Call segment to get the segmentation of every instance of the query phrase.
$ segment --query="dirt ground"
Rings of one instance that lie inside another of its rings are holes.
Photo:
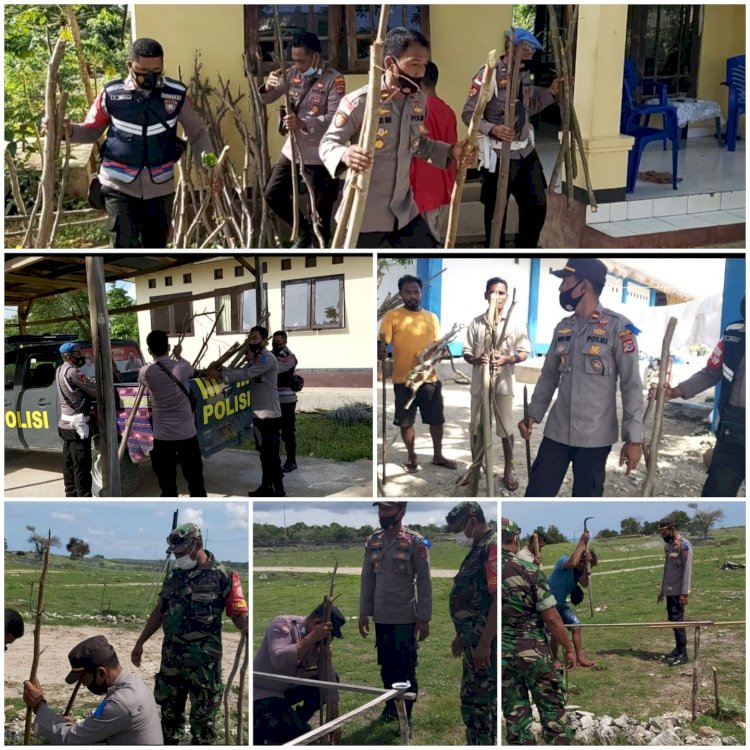
[[[138,630],[89,626],[59,626],[43,629],[42,649],[38,673],[38,678],[44,689],[48,704],[55,710],[62,711],[70,697],[73,687],[65,683],[64,679],[69,671],[68,653],[79,642],[95,635],[104,635],[114,647],[123,668],[139,676],[152,688],[160,662],[162,635],[159,631],[145,644],[141,667],[137,668],[130,661],[130,653],[139,634]],[[28,679],[33,653],[33,628],[27,628],[26,636],[12,644],[4,655],[4,684],[6,707],[6,723],[17,718],[7,711],[7,700],[22,697],[22,681]],[[231,670],[240,638],[239,630],[223,632],[222,677],[226,679]],[[82,688],[76,699],[75,706],[95,708],[102,699]],[[237,685],[237,675],[233,684]]]
[[[408,457],[400,435],[390,441],[397,429],[393,424],[393,389],[389,381],[386,399],[387,433],[389,444],[387,455],[385,495],[389,497],[464,497],[470,495],[468,486],[457,486],[456,482],[466,471],[471,462],[469,433],[470,407],[469,386],[456,383],[449,364],[441,363],[439,370],[443,385],[445,416],[443,447],[445,456],[458,462],[458,469],[454,471],[432,464],[432,444],[428,427],[417,417],[416,450],[421,468],[417,474],[407,474],[402,466]],[[704,453],[716,442],[704,419],[704,412],[691,413],[670,403],[665,410],[659,456],[659,469],[653,496],[672,497],[699,497],[705,479]],[[527,483],[525,449],[516,426],[523,417],[523,384],[516,382],[514,396],[515,474],[520,486],[512,493],[502,483],[503,473],[502,447],[499,437],[494,440],[496,497],[523,497]],[[608,459],[605,497],[640,497],[646,470],[644,460],[628,477],[618,463],[622,443],[616,443]],[[378,383],[378,441],[377,466],[379,485],[382,478],[382,386]],[[531,442],[531,458],[533,462],[543,436],[544,422],[534,426]],[[570,496],[572,489],[572,471],[569,470],[558,496]],[[653,423],[650,418],[646,426],[646,440],[650,439]],[[486,494],[486,483],[483,475],[480,480],[480,496]],[[618,391],[618,424],[623,421]],[[460,365],[458,369],[468,373],[469,367]],[[530,400],[535,386],[528,385]],[[696,398],[697,404],[708,394]],[[744,484],[740,494],[745,495]]]

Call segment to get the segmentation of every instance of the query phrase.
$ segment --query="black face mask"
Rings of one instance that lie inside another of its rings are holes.
[[[279,354],[285,348],[284,345],[278,346],[273,344],[272,348],[272,352],[275,354]]]
[[[408,77],[394,60],[394,64],[399,73],[397,80],[397,84],[402,93],[409,95],[414,93],[419,90],[421,81],[423,80],[423,77]]]
[[[399,520],[397,516],[390,516],[388,517],[379,515],[379,523],[382,529],[387,530],[394,528],[397,524]]]
[[[671,544],[674,540],[674,536],[670,533],[669,535],[662,537],[665,543],[667,544]]]
[[[76,357],[78,358],[73,358],[73,363],[76,367],[80,367],[84,365],[85,363],[85,358],[83,357]]]
[[[560,304],[566,311],[571,312],[575,310],[582,299],[583,295],[576,298],[573,296],[573,292],[578,288],[583,281],[581,281],[569,290],[559,292],[559,300]]]
[[[137,73],[133,71],[133,75],[138,86],[145,90],[152,90],[158,86],[162,76],[162,71],[149,71],[145,73]]]
[[[249,344],[249,347],[250,351],[257,353],[258,352],[263,348],[263,344]]]
[[[89,691],[96,695],[102,695],[106,694],[108,690],[108,686],[106,680],[101,684],[96,681],[96,674],[94,680],[90,685],[87,686]]]

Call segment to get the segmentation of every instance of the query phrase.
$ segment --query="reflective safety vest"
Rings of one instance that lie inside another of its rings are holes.
[[[722,380],[718,411],[720,418],[728,402],[737,368],[745,354],[745,320],[729,323],[726,328],[722,339],[723,347]]]
[[[163,78],[163,85],[152,90],[148,96],[143,90],[126,88],[123,80],[113,81],[104,87],[105,103],[110,119],[106,140],[101,150],[102,158],[101,172],[114,180],[124,183],[132,183],[144,167],[149,169],[152,181],[157,184],[173,180],[174,164],[181,156],[183,149],[183,142],[176,134],[177,119],[187,97],[185,85],[173,79]]]

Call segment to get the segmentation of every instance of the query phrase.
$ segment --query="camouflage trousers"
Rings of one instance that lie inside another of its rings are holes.
[[[495,640],[492,647],[492,656],[490,664],[486,669],[476,670],[473,665],[473,648],[465,645],[463,655],[463,671],[460,691],[461,715],[466,728],[467,745],[497,745],[497,653]]]
[[[165,745],[177,745],[184,736],[185,711],[187,699],[190,698],[190,708],[189,721],[192,744],[201,745],[210,745],[217,744],[216,722],[221,706],[221,700],[224,686],[221,680],[221,666],[219,662],[204,666],[176,669],[162,663],[160,672],[156,675],[154,694],[156,702],[161,708],[161,722]]]
[[[506,724],[506,735],[507,743],[513,745],[533,745],[537,744],[531,731],[532,713],[529,697],[530,693],[539,712],[544,739],[547,744],[562,745],[571,744],[571,733],[564,707],[564,696],[560,675],[547,658],[540,658],[533,661],[526,661],[513,657],[503,657],[502,662],[502,709]]]

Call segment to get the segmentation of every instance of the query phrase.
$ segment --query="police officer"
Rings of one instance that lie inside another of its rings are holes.
[[[213,146],[205,125],[192,107],[184,83],[164,76],[164,51],[159,41],[141,37],[133,42],[127,61],[129,77],[107,83],[91,107],[83,123],[71,124],[66,121],[65,134],[70,142],[94,144],[106,130],[106,139],[101,149],[100,181],[102,198],[110,225],[110,246],[114,248],[166,248],[170,229],[172,206],[175,192],[174,169],[185,148],[184,142],[177,136],[176,125],[182,125],[196,158],[196,166],[200,168],[202,152],[213,153]],[[217,193],[221,185],[217,177],[210,188]]]
[[[13,643],[24,635],[24,622],[20,613],[14,609],[5,607],[5,627],[4,650],[7,651],[8,645]]]
[[[349,167],[350,174],[372,168],[369,190],[358,244],[359,248],[378,248],[384,243],[392,247],[438,248],[438,242],[416,206],[410,184],[410,169],[412,156],[429,161],[435,166],[447,169],[453,160],[464,159],[470,164],[475,151],[467,147],[465,139],[453,145],[428,138],[423,124],[426,114],[426,102],[419,85],[429,59],[429,42],[419,32],[401,27],[388,30],[383,48],[385,71],[382,79],[378,126],[374,155],[356,144],[365,114],[368,84],[343,98],[332,122],[320,143],[320,158],[333,177],[338,177]]]
[[[746,443],[745,428],[745,300],[743,295],[741,307],[742,319],[728,324],[720,341],[709,358],[706,367],[674,388],[667,386],[664,391],[666,400],[677,398],[689,399],[701,392],[721,382],[721,389],[718,406],[719,418],[716,443],[702,492],[702,496],[735,497],[745,477]]]
[[[248,610],[238,573],[225,568],[203,545],[200,529],[195,523],[186,523],[174,529],[167,538],[168,550],[175,555],[174,567],[165,581],[157,603],[131,653],[131,660],[135,666],[140,666],[145,642],[161,627],[164,633],[160,669],[156,676],[154,692],[156,701],[161,707],[161,721],[165,744],[178,744],[184,733],[184,715],[186,700],[189,695],[191,704],[189,721],[193,744],[216,744],[217,736],[215,724],[221,705],[223,686],[221,676],[222,644],[222,615],[224,611],[240,631],[248,630]]]
[[[453,532],[457,543],[470,549],[455,578],[449,597],[450,615],[456,631],[456,636],[451,645],[452,655],[464,659],[460,694],[462,718],[466,727],[467,745],[497,745],[497,533],[488,527],[481,505],[473,501],[464,501],[453,507],[446,517],[447,531]]]
[[[66,497],[92,497],[92,475],[91,436],[89,410],[92,401],[96,396],[96,387],[94,379],[87,377],[79,369],[85,362],[79,343],[65,342],[59,349],[63,362],[56,372],[55,378],[60,406],[60,419],[58,423],[58,433],[63,443],[63,476]]]
[[[308,679],[320,679],[319,664],[323,640],[330,637],[342,638],[341,626],[347,622],[338,607],[332,606],[330,620],[326,620],[326,602],[316,607],[308,616],[283,615],[273,618],[267,629],[254,660],[253,673],[268,673]],[[322,704],[329,704],[329,718],[338,718],[338,690],[323,690],[306,685],[273,681],[257,676],[253,680],[254,745],[283,744],[310,730],[309,721]],[[331,664],[327,681],[338,681]],[[334,733],[340,739],[340,729]]]
[[[53,711],[47,704],[42,686],[38,682],[24,681],[23,701],[36,713],[35,727],[38,735],[54,745],[92,745],[103,743],[114,745],[163,745],[163,739],[158,710],[152,692],[141,678],[123,669],[113,648],[104,636],[94,636],[79,643],[68,654],[71,670],[65,681],[69,684],[80,683],[95,695],[105,696],[94,712],[78,723]]]
[[[424,537],[401,524],[407,508],[407,502],[376,502],[381,529],[368,537],[365,543],[365,554],[361,577],[359,612],[359,632],[364,639],[369,635],[369,616],[374,617],[377,657],[384,688],[390,689],[394,682],[411,682],[410,692],[418,693],[417,671],[417,642],[428,638],[432,607],[432,591],[430,573],[428,542]],[[387,702],[379,721],[396,721],[396,710],[393,700]],[[406,710],[411,726],[412,701],[406,701]]]
[[[492,277],[486,281],[484,299],[489,302],[491,294],[497,295],[497,311],[495,328],[491,334],[492,362],[484,351],[487,325],[487,312],[483,313],[472,320],[468,327],[466,341],[463,350],[463,358],[472,365],[470,430],[473,438],[477,433],[477,425],[481,412],[483,380],[483,366],[489,362],[491,369],[491,399],[497,434],[501,439],[504,458],[504,471],[503,482],[510,493],[518,489],[519,484],[513,473],[513,401],[514,365],[525,361],[531,348],[526,328],[522,325],[506,328],[506,318],[502,314],[508,300],[507,282],[499,277]],[[475,441],[471,440],[474,454]],[[504,329],[506,338],[501,340]]]
[[[566,716],[563,689],[558,671],[553,668],[544,627],[566,647],[566,656],[569,668],[575,668],[576,656],[555,606],[555,598],[551,593],[545,575],[533,564],[520,559],[517,555],[520,545],[521,528],[508,518],[501,518],[502,569],[502,709],[506,722],[506,740],[509,745],[526,745],[537,744],[531,729],[532,717],[530,694],[537,706],[546,744],[571,744],[572,733]]]
[[[616,388],[619,377],[623,412],[622,435],[624,442],[620,455],[620,465],[627,464],[626,474],[635,469],[642,455],[643,432],[642,415],[642,391],[636,337],[638,331],[627,318],[601,306],[599,299],[606,280],[607,268],[600,260],[591,258],[570,258],[564,268],[551,273],[562,279],[559,289],[561,307],[573,314],[563,319],[557,326],[529,407],[529,418],[518,423],[522,439],[530,440],[533,424],[541,422],[557,388],[558,394],[545,425],[544,436],[532,468],[526,496],[555,496],[559,490],[571,461],[573,465],[573,496],[599,496],[603,495],[607,457],[617,439]]]
[[[658,605],[666,596],[668,620],[672,622],[682,622],[685,618],[685,609],[690,594],[693,556],[693,546],[680,535],[672,518],[667,517],[660,521],[658,529],[665,544],[664,548],[665,560],[661,588],[656,600]],[[675,638],[675,648],[665,656],[670,667],[683,665],[688,662],[686,632],[684,628],[676,628],[672,630]]]
[[[321,139],[331,122],[345,92],[345,77],[336,70],[324,64],[321,55],[321,42],[314,33],[303,32],[293,38],[291,52],[293,65],[286,71],[286,77],[281,79],[281,70],[272,72],[259,91],[261,99],[265,105],[274,102],[288,90],[292,111],[284,115],[279,128],[284,133],[294,131],[304,167],[310,178],[315,194],[311,197],[321,222],[320,232],[328,247],[331,236],[331,214],[338,195],[339,181],[329,175],[327,169],[322,165],[318,150]],[[292,186],[292,153],[291,136],[288,136],[279,157],[272,170],[264,191],[265,200],[274,212],[289,225],[293,225]],[[312,248],[317,247],[311,223],[300,213],[299,219],[300,235],[293,248]]]
[[[286,459],[282,467],[283,473],[289,473],[297,469],[296,456],[295,412],[298,399],[295,384],[295,371],[299,361],[287,345],[288,337],[286,331],[280,330],[273,333],[272,342],[272,352],[278,363],[277,389],[281,411],[281,437],[284,443]]]
[[[512,95],[516,98],[515,121],[513,126],[504,125],[509,73],[505,55],[498,61],[493,82],[493,95],[488,103],[479,125],[480,137],[478,144],[482,185],[480,199],[484,206],[484,219],[487,248],[490,242],[492,219],[497,198],[498,162],[503,149],[510,148],[510,168],[507,194],[515,196],[519,212],[519,231],[514,246],[518,248],[536,248],[546,215],[546,184],[540,160],[535,150],[534,130],[529,118],[554,103],[560,80],[556,78],[547,90],[532,85],[529,65],[535,51],[542,49],[542,45],[530,31],[515,27],[515,44],[514,55],[521,54],[521,71],[518,91]],[[462,114],[463,123],[468,126],[477,104],[485,66],[482,66],[474,78]],[[503,216],[500,246],[504,248],[505,220]],[[510,39],[510,29],[505,33],[506,56]]]

